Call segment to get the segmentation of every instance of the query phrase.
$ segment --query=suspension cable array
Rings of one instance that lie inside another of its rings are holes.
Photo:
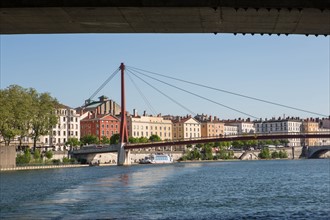
[[[230,107],[209,99],[188,91],[172,85],[170,84],[155,78],[148,75],[147,74],[155,75],[174,80],[188,84],[194,85],[197,86],[216,91],[233,95],[248,99],[249,99],[265,103],[277,106],[294,110],[319,116],[324,117],[328,117],[327,115],[298,108],[287,105],[282,104],[271,101],[241,94],[222,89],[216,88],[198,83],[193,82],[173,77],[149,71],[134,67],[128,66],[127,68],[132,71],[140,75],[144,75],[144,76],[163,83],[175,88],[180,89],[178,90],[184,91],[190,94],[206,100],[213,103],[232,110],[241,113],[250,117],[257,118],[257,117],[251,115],[236,109]]]

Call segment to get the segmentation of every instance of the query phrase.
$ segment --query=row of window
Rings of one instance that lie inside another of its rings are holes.
[[[78,122],[78,117],[70,117],[68,121],[73,122],[73,121]],[[63,117],[62,120],[64,122],[66,122],[66,118],[68,117]]]
[[[66,138],[63,138],[63,141],[61,142],[61,138],[55,139],[57,138],[51,138],[50,140],[51,142],[51,139],[53,144],[57,143],[66,143]],[[48,138],[45,138],[45,144],[48,144]]]
[[[74,129],[74,126],[77,130],[78,128],[78,124],[69,124],[68,128],[70,129]],[[61,124],[58,124],[57,126],[58,130],[59,128],[60,130],[62,125]],[[66,125],[66,124],[63,124],[63,130],[64,128],[65,130],[67,126]],[[54,130],[56,127],[56,126],[53,126]]]
[[[139,129],[143,130],[144,126],[143,128],[143,125],[139,126],[140,125],[135,125],[133,126],[134,130],[136,130],[134,129],[139,130]],[[163,130],[161,129],[166,130],[170,130],[170,127],[163,126],[165,127],[159,126],[159,130]],[[147,126],[145,126],[145,130],[148,130],[149,127]],[[153,126],[150,126],[150,130],[153,130]],[[154,127],[156,131],[158,128],[156,125],[155,127]]]
[[[145,132],[145,134],[143,131],[139,132],[140,131],[135,131],[134,130],[133,135],[135,138],[136,136],[138,137],[142,136],[141,137],[147,136],[145,137],[149,137],[149,132]],[[164,132],[164,133],[161,132],[157,133],[159,132],[152,133],[154,132],[150,132],[150,135],[155,135],[153,134],[158,135],[158,133],[160,137],[163,137],[163,134],[166,139],[166,137],[170,138],[171,137],[171,133],[169,131],[168,133]]]
[[[59,116],[60,114],[63,115],[67,115],[67,112],[69,111],[65,110],[58,110],[56,111]],[[74,110],[70,110],[70,115],[74,115],[75,113],[75,111]]]
[[[78,136],[78,131],[67,131],[69,132],[64,131],[62,132],[64,137],[65,136],[68,134],[68,136]],[[54,131],[53,132],[53,136],[61,136],[61,131],[56,131],[58,132]]]

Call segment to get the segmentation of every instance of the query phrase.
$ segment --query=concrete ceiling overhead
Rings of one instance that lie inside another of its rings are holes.
[[[108,0],[29,0],[2,0],[0,4],[0,34],[41,34],[64,33],[207,33],[262,34],[281,34],[330,35],[330,0],[212,0]]]

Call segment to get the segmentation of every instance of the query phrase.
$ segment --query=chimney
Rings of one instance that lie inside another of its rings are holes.
[[[212,116],[210,114],[209,119],[209,121],[212,122]]]
[[[135,109],[133,109],[133,116],[136,117],[137,117],[138,113],[137,115],[137,110]]]
[[[143,114],[143,116],[146,116],[146,109]]]

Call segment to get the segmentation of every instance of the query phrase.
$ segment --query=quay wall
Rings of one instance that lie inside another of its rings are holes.
[[[16,166],[16,151],[15,147],[11,146],[0,146],[0,169],[13,168],[17,167]]]
[[[86,167],[90,165],[84,164],[85,165],[77,164],[69,164],[67,165],[54,165],[36,166],[24,166],[20,167],[6,168],[1,168],[0,171],[13,171],[28,170],[32,170],[47,169],[64,168],[71,168],[82,167]]]

